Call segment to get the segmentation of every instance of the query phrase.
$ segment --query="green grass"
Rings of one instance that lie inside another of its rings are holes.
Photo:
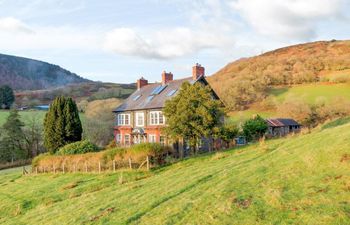
[[[29,110],[31,111],[19,111],[19,113],[21,117],[21,121],[22,121],[26,124],[34,118],[38,119],[40,122],[40,124],[43,124],[43,122],[45,115],[47,111],[33,110]],[[2,126],[5,122],[9,114],[9,111],[7,110],[0,110],[0,126]],[[82,124],[84,121],[84,114],[80,114],[80,117],[82,121]]]
[[[292,96],[302,98],[309,103],[313,103],[319,98],[323,98],[328,101],[337,97],[343,97],[350,100],[350,84],[308,84],[306,85],[299,85],[291,87],[287,87],[275,88],[270,91],[271,95],[276,97],[279,102],[282,102],[287,96],[292,95]]]
[[[274,111],[265,111],[254,109],[246,109],[248,110],[241,111],[237,111],[229,113],[229,120],[235,124],[239,125],[240,124],[256,115],[260,115],[264,118],[274,117],[275,113]]]
[[[7,224],[209,224],[350,224],[350,124],[340,120],[324,129],[320,128],[309,134],[295,136],[213,154],[204,155],[189,159],[149,172],[123,172],[123,183],[119,182],[122,172],[101,174],[51,174],[22,176],[19,169],[0,173],[0,224]]]

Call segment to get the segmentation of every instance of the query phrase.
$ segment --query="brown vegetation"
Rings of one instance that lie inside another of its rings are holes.
[[[279,49],[257,56],[238,60],[229,64],[209,78],[207,78],[215,90],[231,110],[243,109],[248,105],[266,98],[267,90],[274,85],[287,85],[298,84],[322,81],[334,82],[336,83],[349,81],[350,57],[350,41],[321,41],[317,42],[297,45]],[[335,73],[337,77],[332,79],[326,76],[331,73]]]

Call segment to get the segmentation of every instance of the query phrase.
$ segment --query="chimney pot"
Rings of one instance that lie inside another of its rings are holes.
[[[147,80],[143,77],[141,77],[141,78],[137,80],[137,88],[138,90],[147,85],[148,85],[148,80]]]
[[[202,64],[196,63],[196,65],[192,67],[192,76],[193,80],[197,80],[200,77],[205,75],[205,68],[201,65]]]
[[[171,72],[167,73],[168,72],[164,71],[162,73],[162,85],[164,85],[168,83],[173,80],[173,74]]]

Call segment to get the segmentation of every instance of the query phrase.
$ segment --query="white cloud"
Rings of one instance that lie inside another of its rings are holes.
[[[103,35],[99,35],[98,30],[90,29],[79,29],[75,27],[63,26],[56,27],[52,26],[31,26],[15,18],[0,18],[0,49],[9,51],[24,50],[53,50],[57,51],[78,49],[83,50],[100,50],[102,47]]]
[[[1,32],[5,32],[18,33],[16,32],[25,33],[33,33],[33,32],[29,27],[19,20],[12,17],[6,17],[4,18],[0,18],[0,30]]]
[[[278,38],[283,38],[304,40],[308,40],[316,36],[317,25],[320,21],[332,18],[339,17],[341,13],[341,7],[344,2],[343,0],[263,0],[238,0],[231,2],[232,8],[238,11],[243,18],[257,31],[262,34]]]
[[[107,34],[104,46],[106,50],[110,50],[116,53],[124,55],[136,56],[146,58],[150,58],[163,59],[179,57],[195,53],[201,50],[213,48],[224,48],[228,45],[232,46],[232,39],[218,33],[212,32],[207,30],[193,29],[185,27],[177,27],[179,28],[157,30],[157,31],[141,34],[134,29],[128,28],[117,28]]]

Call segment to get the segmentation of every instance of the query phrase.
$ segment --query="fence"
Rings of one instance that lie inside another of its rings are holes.
[[[70,158],[62,160],[55,160],[39,161],[38,165],[32,167],[32,173],[36,174],[43,173],[88,173],[114,172],[119,169],[128,169],[132,170],[135,169],[139,170],[144,169],[149,170],[151,167],[151,160],[149,156],[146,156],[143,161],[138,160],[134,160],[130,158],[123,160],[113,160],[109,161],[101,160],[74,160],[74,158]]]
[[[31,163],[31,159],[26,159],[28,160],[19,160],[11,162],[4,163],[0,163],[0,170],[12,168],[22,166],[29,165]]]

